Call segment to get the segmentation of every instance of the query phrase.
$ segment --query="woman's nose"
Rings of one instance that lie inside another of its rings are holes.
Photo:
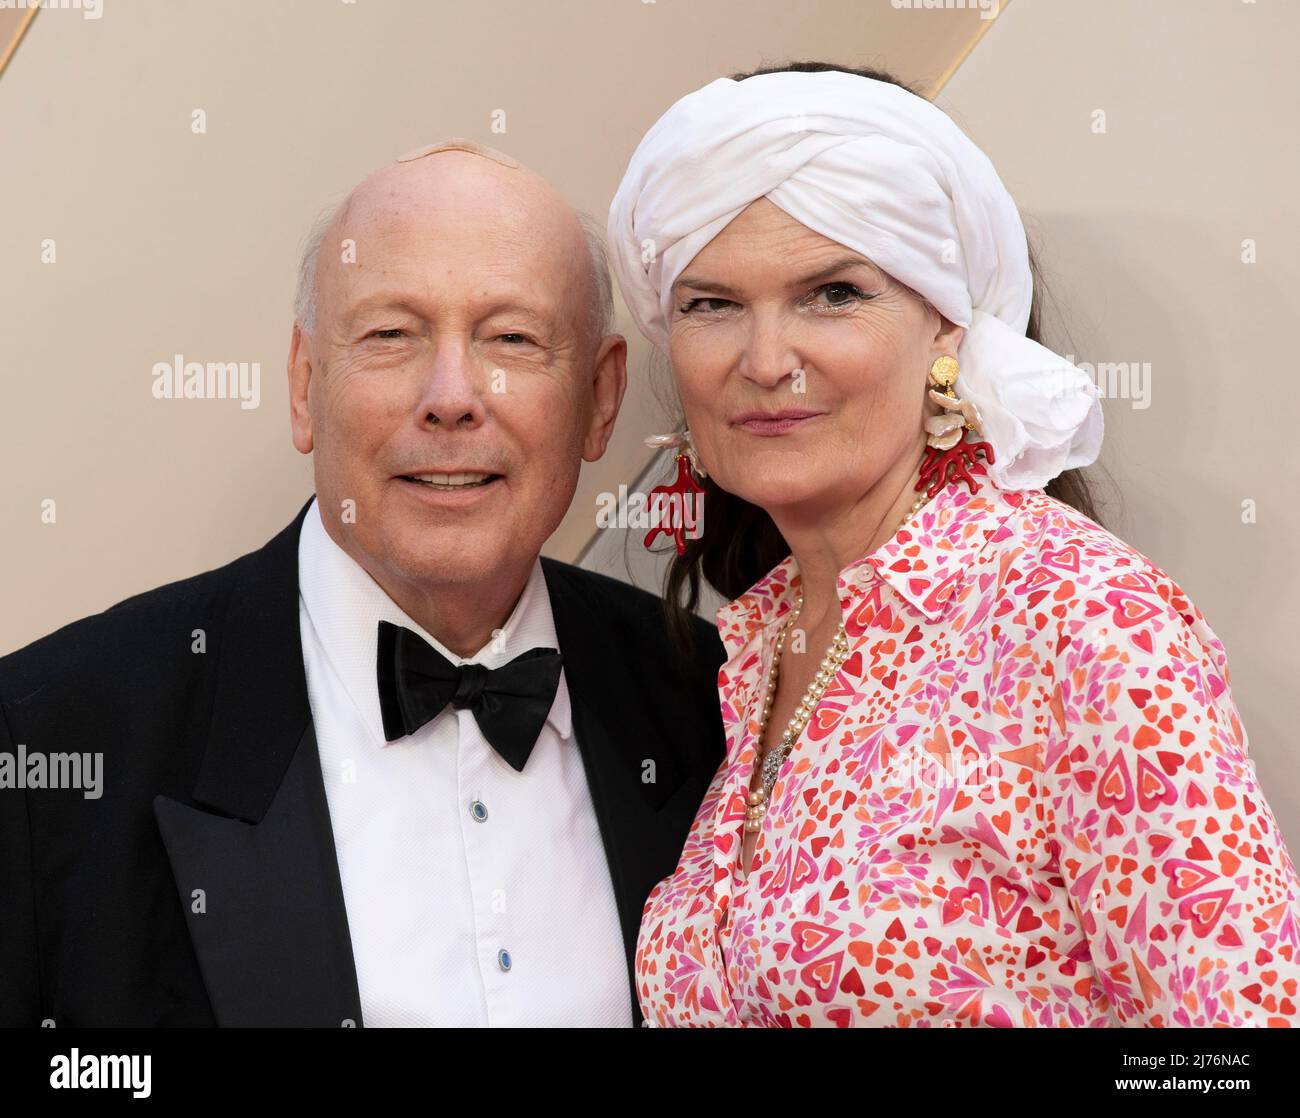
[[[799,367],[800,362],[793,346],[791,326],[777,310],[752,310],[749,316],[748,331],[743,343],[738,369],[741,375],[764,388],[775,388]]]

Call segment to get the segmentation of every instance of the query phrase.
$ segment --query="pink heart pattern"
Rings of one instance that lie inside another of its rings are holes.
[[[1128,545],[1040,490],[1005,492],[981,472],[975,492],[948,486],[886,544],[841,571],[838,588],[851,652],[782,771],[747,866],[743,866],[745,801],[757,752],[758,717],[775,637],[799,590],[798,570],[790,557],[717,615],[728,658],[718,677],[728,750],[696,816],[677,869],[646,900],[635,959],[636,986],[645,1017],[662,1026],[1285,1026],[1297,1024],[1300,974],[1300,882],[1251,765],[1222,644],[1176,582]]]

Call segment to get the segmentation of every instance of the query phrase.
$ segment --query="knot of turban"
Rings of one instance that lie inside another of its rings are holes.
[[[803,225],[865,256],[965,330],[958,349],[959,373],[954,392],[975,404],[996,460],[988,472],[1002,489],[1039,488],[1064,470],[1093,463],[1099,452],[1103,429],[1099,388],[1085,372],[1025,335],[1033,290],[1025,232],[1017,209],[987,156],[936,105],[893,84],[833,70],[819,73],[782,72],[738,80],[718,79],[677,101],[647,132],[632,157],[610,209],[608,227],[612,266],[637,327],[659,348],[667,351],[672,285],[696,254],[750,203],[764,196]]]

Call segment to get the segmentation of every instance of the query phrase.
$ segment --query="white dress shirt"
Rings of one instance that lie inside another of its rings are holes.
[[[416,632],[449,661],[497,667],[533,647],[558,648],[551,606],[540,561],[502,632],[468,661],[447,650],[398,607],[360,566],[327,535],[315,501],[304,518],[299,544],[300,628],[310,703],[333,831],[357,975],[364,1026],[631,1026],[631,988],[611,877],[573,728],[566,678],[562,673],[552,709],[522,774],[513,770],[484,739],[470,710],[447,708],[415,733],[387,744],[384,739],[376,679],[377,623],[382,619]]]

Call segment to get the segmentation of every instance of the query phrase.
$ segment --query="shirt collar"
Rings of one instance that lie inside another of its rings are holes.
[[[512,613],[497,636],[472,657],[462,658],[442,645],[391,600],[370,575],[327,534],[315,500],[303,520],[298,549],[300,595],[321,647],[363,720],[373,741],[385,746],[376,675],[378,621],[383,620],[412,630],[453,664],[477,663],[489,668],[497,668],[533,647],[559,648],[548,590],[540,561],[535,561],[526,585]],[[563,675],[547,720],[563,739],[572,733],[571,705]]]
[[[994,539],[1002,539],[1011,532],[1005,521],[1024,501],[1024,493],[999,489],[986,472],[973,473],[977,485],[973,494],[964,482],[953,481],[926,504],[910,523],[873,552],[852,562],[839,573],[838,584],[845,617],[876,581],[883,581],[911,608],[932,622],[940,619],[977,554]],[[801,576],[792,554],[740,597],[717,610],[718,627],[730,658],[746,645],[755,633],[779,622],[797,603]]]

